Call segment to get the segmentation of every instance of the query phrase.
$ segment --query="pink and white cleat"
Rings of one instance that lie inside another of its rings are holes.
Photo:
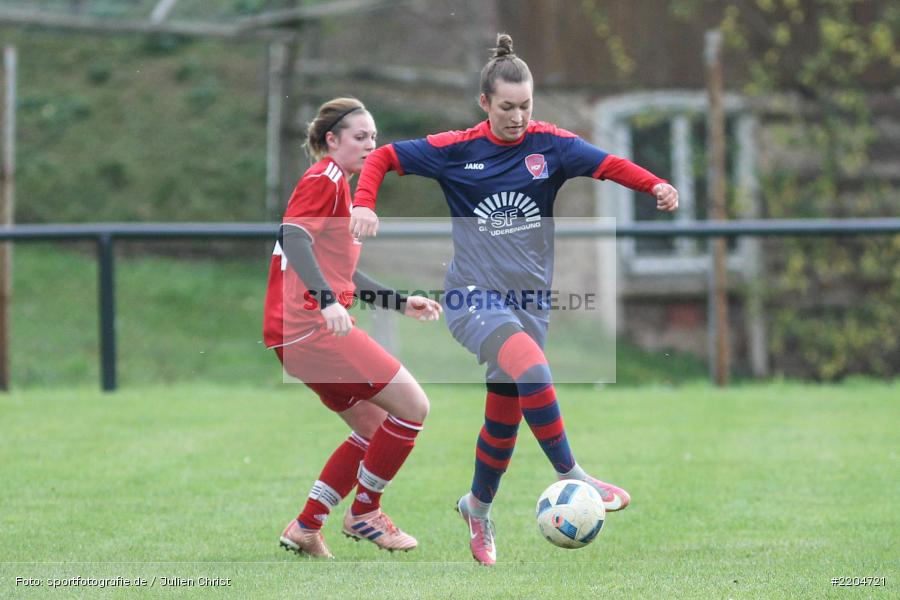
[[[630,495],[623,489],[616,486],[599,480],[590,476],[586,475],[583,481],[598,491],[603,501],[605,509],[608,512],[621,510],[627,507],[630,502]]]
[[[280,545],[287,550],[295,552],[301,555],[305,554],[313,557],[322,558],[333,559],[334,557],[325,543],[324,538],[320,530],[306,529],[300,526],[299,522],[294,518],[286,527],[280,538]]]
[[[482,565],[491,566],[496,563],[496,549],[494,539],[495,528],[492,520],[488,517],[484,518],[471,515],[467,500],[468,495],[464,495],[457,503],[456,510],[466,522],[469,528],[470,540],[470,548],[474,559]]]
[[[403,551],[409,551],[417,547],[417,540],[412,536],[402,531],[393,524],[390,518],[379,509],[356,517],[348,510],[345,516],[342,531],[345,535],[358,541],[364,539],[370,541],[380,548],[392,552],[396,550]]]

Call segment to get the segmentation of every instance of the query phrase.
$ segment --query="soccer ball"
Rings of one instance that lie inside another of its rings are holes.
[[[537,525],[543,537],[558,547],[573,549],[584,547],[592,541],[601,531],[605,517],[605,509],[599,493],[589,485],[579,480],[565,479],[550,485],[539,497],[536,508]]]

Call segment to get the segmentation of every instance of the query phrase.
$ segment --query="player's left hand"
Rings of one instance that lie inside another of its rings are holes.
[[[439,319],[442,312],[442,306],[437,302],[429,298],[422,296],[411,296],[407,298],[404,313],[407,317],[415,318],[421,321],[435,321]]]
[[[670,212],[676,210],[678,206],[679,195],[677,190],[671,185],[667,183],[659,183],[653,187],[652,192],[655,196],[657,200],[657,209]]]

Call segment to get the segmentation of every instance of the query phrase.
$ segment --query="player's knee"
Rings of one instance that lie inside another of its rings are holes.
[[[417,423],[423,423],[428,415],[428,411],[431,407],[428,402],[428,397],[425,392],[410,372],[402,368],[395,382],[399,387],[402,392],[403,398],[401,404],[404,410],[407,414],[406,418]],[[396,416],[403,418],[400,414]]]
[[[409,396],[406,403],[410,414],[407,418],[419,423],[423,423],[430,409],[430,403],[423,389],[416,383],[410,385]]]
[[[394,380],[385,388],[381,395],[382,406],[392,414],[399,418],[415,422],[422,423],[427,416],[430,406],[427,396],[419,384],[405,368],[401,368]]]
[[[367,440],[370,440],[380,426],[384,419],[378,420],[374,416],[358,422],[352,430]]]

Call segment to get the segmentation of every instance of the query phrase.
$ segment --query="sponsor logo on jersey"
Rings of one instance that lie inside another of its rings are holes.
[[[530,154],[524,158],[526,168],[531,175],[533,179],[544,179],[548,178],[548,169],[544,154]]]
[[[470,162],[465,164],[464,170],[484,170],[485,166],[484,163],[476,163]]]
[[[541,216],[539,206],[528,196],[519,192],[510,191],[496,193],[483,199],[473,211],[477,218],[478,231],[487,232],[492,236],[504,235],[529,229],[541,228]]]

